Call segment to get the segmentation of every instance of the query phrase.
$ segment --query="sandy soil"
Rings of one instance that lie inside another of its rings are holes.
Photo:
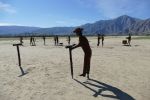
[[[91,72],[90,76],[91,80],[87,80],[87,78],[78,76],[82,72],[83,66],[83,58],[84,54],[81,48],[78,48],[72,51],[73,58],[74,72],[74,79],[71,78],[70,71],[69,53],[68,49],[65,49],[65,46],[54,46],[53,39],[46,39],[46,46],[43,45],[43,39],[36,39],[37,46],[30,46],[28,39],[24,40],[24,46],[20,46],[20,50],[23,70],[29,73],[21,77],[17,77],[21,74],[18,64],[17,52],[16,47],[12,46],[13,43],[18,43],[19,41],[15,39],[0,39],[0,100],[117,100],[115,99],[124,100],[150,100],[150,40],[132,40],[131,47],[127,46],[123,46],[121,43],[125,37],[107,37],[105,40],[104,47],[96,47],[97,41],[96,37],[88,37],[92,49]],[[63,42],[66,46],[67,44],[66,38],[60,38],[60,42]],[[73,38],[70,43],[78,43],[78,38]]]

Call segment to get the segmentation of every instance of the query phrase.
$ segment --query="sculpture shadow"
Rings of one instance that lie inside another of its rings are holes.
[[[21,73],[22,74],[17,77],[21,77],[29,73],[27,70],[25,72],[22,67],[20,67]]]
[[[30,72],[26,72],[22,74],[17,77],[22,77]]]
[[[100,96],[98,95],[105,97],[116,99],[123,100],[135,100],[133,97],[121,90],[117,88],[102,82],[100,82],[94,79],[89,79],[89,81],[83,82],[78,81],[80,80],[75,79],[74,80],[88,89],[94,92],[93,96],[96,97]],[[113,93],[115,95],[110,95],[102,93],[105,91],[108,91]],[[97,89],[96,90],[88,86],[93,86],[95,88],[96,86]],[[92,82],[89,82],[90,81]]]
[[[128,44],[126,44],[124,45],[123,46],[131,47],[132,46]]]

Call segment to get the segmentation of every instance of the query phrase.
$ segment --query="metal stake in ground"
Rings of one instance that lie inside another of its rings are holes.
[[[21,71],[22,74],[20,75],[22,76],[26,74],[21,66],[21,60],[20,56],[19,45],[23,45],[21,43],[17,44],[14,44],[12,45],[17,47],[18,59],[19,67]]]
[[[69,48],[70,61],[71,74],[73,80],[73,65],[72,56],[72,52],[71,47],[75,45],[69,45],[64,48]]]

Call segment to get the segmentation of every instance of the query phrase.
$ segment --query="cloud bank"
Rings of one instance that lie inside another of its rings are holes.
[[[0,22],[0,26],[7,26],[18,25],[16,24],[4,22]]]
[[[15,13],[16,13],[16,10],[9,4],[4,3],[0,1],[0,12]]]

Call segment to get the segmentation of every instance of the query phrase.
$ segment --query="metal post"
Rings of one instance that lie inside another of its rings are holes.
[[[26,74],[21,66],[21,61],[20,54],[19,45],[23,45],[20,43],[18,44],[14,44],[12,45],[17,47],[18,59],[19,67],[21,71],[21,76],[22,76]]]

